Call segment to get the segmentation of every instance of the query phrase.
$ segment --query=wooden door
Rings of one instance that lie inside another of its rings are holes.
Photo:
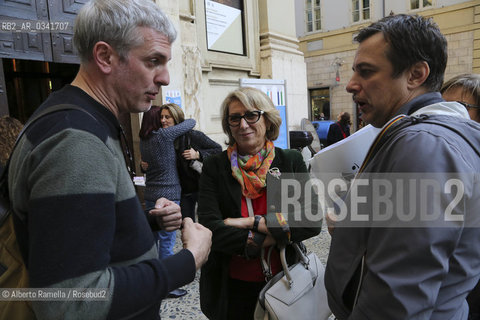
[[[0,58],[35,60],[62,63],[79,63],[76,51],[73,45],[73,30],[74,20],[78,11],[88,0],[0,0]]]
[[[49,12],[49,17],[52,27],[51,36],[53,60],[55,62],[68,63],[80,63],[76,50],[73,45],[73,29],[74,21],[78,11],[88,0],[48,0]]]
[[[0,25],[1,29],[0,36],[0,58],[12,58],[47,61],[52,61],[51,39],[49,32],[36,32],[37,21],[48,21],[48,12],[46,0],[0,0]]]

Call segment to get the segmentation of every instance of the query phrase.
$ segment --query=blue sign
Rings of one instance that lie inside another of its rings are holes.
[[[264,92],[272,101],[275,106],[279,112],[282,121],[278,138],[274,142],[274,146],[284,149],[289,149],[289,136],[288,127],[287,108],[286,95],[285,84],[285,80],[263,79],[240,79],[240,86],[244,87],[245,86],[254,87]]]
[[[280,112],[280,116],[282,120],[280,128],[280,130],[278,138],[274,141],[274,145],[277,147],[284,149],[288,149],[288,138],[287,140],[288,134],[286,116],[286,106],[282,105],[284,106],[276,106],[277,110]]]

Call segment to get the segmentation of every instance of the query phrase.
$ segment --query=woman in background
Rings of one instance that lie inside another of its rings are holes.
[[[456,76],[444,83],[441,89],[442,97],[447,101],[456,101],[465,106],[469,114],[471,119],[477,122],[480,122],[480,74],[462,74],[457,76]],[[470,293],[467,297],[467,301],[469,305],[469,320],[480,320],[480,281]]]
[[[447,101],[457,101],[466,107],[469,113],[471,119],[480,122],[480,74],[462,74],[457,76],[456,76],[444,83],[441,89],[442,97]]]
[[[177,168],[181,186],[181,198],[180,205],[183,218],[190,217],[195,223],[195,207],[197,202],[200,172],[192,168],[196,165],[200,165],[209,156],[221,152],[222,150],[221,146],[207,136],[202,132],[197,130],[191,130],[175,140],[175,148],[177,152]]]
[[[338,121],[330,125],[329,130],[327,136],[327,146],[331,145],[335,143],[344,139],[350,135],[350,128],[351,124],[350,115],[348,112],[341,112],[338,117]]]
[[[142,167],[146,172],[146,186],[144,195],[145,203],[145,208],[147,213],[154,208],[156,199],[163,197],[180,204],[181,188],[176,166],[176,157],[174,145],[174,140],[192,129],[196,124],[195,120],[191,119],[184,120],[183,111],[175,104],[166,104],[161,106],[152,106],[150,110],[144,113],[141,127],[139,135],[141,140],[140,146],[142,161]],[[158,245],[159,259],[164,259],[172,255],[176,237],[176,231],[170,232],[162,230],[154,233]],[[179,297],[187,294],[186,290],[181,289],[177,289],[169,293],[169,297]]]

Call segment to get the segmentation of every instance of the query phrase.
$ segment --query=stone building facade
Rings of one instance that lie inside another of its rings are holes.
[[[299,128],[301,119],[308,117],[307,81],[305,60],[296,35],[294,0],[154,0],[169,16],[175,25],[179,35],[172,48],[172,59],[169,65],[171,81],[169,86],[163,88],[154,104],[164,104],[170,95],[180,100],[187,118],[195,118],[198,122],[196,128],[204,132],[219,143],[224,144],[226,137],[222,132],[219,111],[221,103],[229,92],[239,87],[240,79],[275,79],[285,81],[287,113],[286,117],[288,130]],[[10,32],[2,29],[0,33],[0,115],[9,114],[25,121],[51,92],[70,82],[75,76],[79,61],[72,42],[73,26],[76,13],[87,0],[31,0],[27,6],[22,0],[0,1],[0,22],[28,22],[37,21],[64,22],[68,28],[57,32]],[[225,28],[222,47],[208,47],[209,8],[218,6],[227,12],[232,11],[241,14],[237,18],[237,29]],[[137,165],[139,161],[139,141],[138,134],[142,116],[132,114],[121,121],[127,129],[130,142],[133,147]],[[238,48],[234,50],[230,47],[236,43]]]
[[[350,95],[344,90],[353,72],[351,68],[357,44],[354,43],[353,38],[359,29],[389,14],[407,13],[418,14],[432,18],[439,26],[442,32],[447,37],[449,58],[445,76],[446,80],[460,73],[480,73],[480,1],[442,0],[420,1],[420,8],[411,9],[410,5],[416,1],[382,0],[360,1],[360,10],[368,8],[368,16],[353,23],[354,7],[359,1],[343,1],[325,0],[296,0],[297,35],[300,41],[300,49],[304,54],[307,67],[307,83],[309,94],[309,117],[315,121],[316,104],[321,106],[322,101],[318,99],[316,92],[323,92],[320,99],[329,98],[331,119],[344,110],[356,116],[356,111]],[[309,5],[314,5],[319,4],[317,13],[321,20],[318,30],[307,31],[305,26],[308,20],[308,13]]]

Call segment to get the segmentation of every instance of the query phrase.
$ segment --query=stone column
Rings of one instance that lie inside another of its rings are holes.
[[[288,115],[288,126],[289,130],[299,129],[301,118],[308,118],[308,96],[306,74],[306,66],[303,54],[299,49],[299,42],[296,37],[295,26],[295,12],[294,1],[288,0],[259,0],[260,47],[261,67],[261,78],[272,79],[286,80],[287,103]]]

